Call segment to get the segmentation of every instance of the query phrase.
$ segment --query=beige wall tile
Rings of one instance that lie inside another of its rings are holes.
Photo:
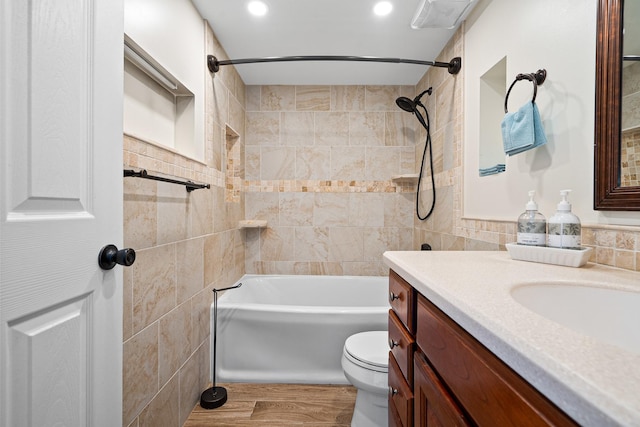
[[[260,176],[262,180],[289,180],[295,178],[295,149],[287,147],[261,147],[261,167]]]
[[[194,353],[179,371],[179,383],[180,387],[179,392],[180,401],[178,426],[182,426],[189,416],[194,407],[199,401],[201,393],[207,389],[211,380],[210,372],[209,351],[209,342],[207,339]]]
[[[625,250],[615,250],[615,267],[622,268],[631,270],[635,270],[635,254],[633,251]]]
[[[123,350],[123,424],[128,425],[152,399],[158,391],[158,324],[154,323],[153,325],[143,330],[124,343]]]
[[[296,111],[329,111],[331,95],[330,86],[296,86],[295,91]]]
[[[329,261],[349,262],[350,261],[364,261],[364,230],[360,227],[333,227],[329,229],[329,252],[328,257]]]
[[[280,193],[278,210],[279,212],[279,224],[282,226],[309,226],[313,225],[313,211],[315,203],[315,198],[313,193]]]
[[[281,115],[281,132],[280,139],[281,145],[292,147],[293,146],[314,146],[314,113],[310,112],[283,112]]]
[[[416,132],[417,126],[420,126],[414,115],[408,113],[403,111],[393,111],[385,113],[385,146],[415,146],[417,143],[425,141],[424,140],[420,133]]]
[[[360,227],[381,227],[384,225],[385,213],[385,198],[389,197],[384,193],[353,193],[349,195],[349,218],[348,225]]]
[[[191,347],[190,352],[196,351],[204,342],[209,341],[210,333],[211,305],[213,301],[213,286],[207,286],[207,287],[192,297],[190,301],[191,329]]]
[[[331,147],[331,180],[362,180],[366,179],[366,147],[339,147]]]
[[[270,192],[262,192],[258,193],[248,193],[245,200],[246,218],[250,220],[266,220],[270,226],[276,226],[280,224],[279,213],[279,194]],[[285,225],[294,225],[292,224],[282,224]]]
[[[384,265],[379,262],[343,262],[344,267],[343,271],[344,275],[367,276],[385,276],[389,274],[389,270]]]
[[[314,199],[313,222],[313,226],[343,226],[349,223],[349,194],[316,193]]]
[[[364,237],[363,260],[366,261],[380,261],[381,258],[384,251],[391,250],[397,250],[399,249],[397,229],[388,227],[363,227]]]
[[[239,100],[234,95],[229,98],[229,115],[226,123],[240,135],[240,137],[244,137],[245,129],[245,114],[243,106]]]
[[[387,227],[400,227],[409,228],[413,227],[413,219],[415,215],[415,194],[411,193],[396,193],[394,194],[385,195],[384,200],[384,221],[383,225]]]
[[[157,242],[157,182],[149,180],[134,178],[128,178],[124,180],[124,202],[123,206],[124,224],[124,242],[125,246],[134,248],[137,250],[155,246]]]
[[[368,111],[397,111],[398,108],[395,103],[395,99],[399,96],[399,86],[366,86],[365,91],[365,109]]]
[[[133,335],[133,269],[129,268],[125,268],[123,271],[123,340],[126,341]]]
[[[189,237],[195,237],[207,234],[213,233],[214,222],[212,204],[213,206],[213,193],[208,190],[202,190],[200,191],[193,191],[188,194],[188,200],[189,202],[187,206],[189,217]]]
[[[273,146],[280,145],[280,112],[246,112],[246,133],[245,142],[247,146],[259,145],[262,146]]]
[[[222,82],[221,79],[213,78],[213,89],[211,92],[211,97],[208,101],[207,111],[211,111],[212,117],[215,123],[222,127],[226,124],[228,116],[228,112],[229,94],[227,89]]]
[[[366,167],[365,180],[383,181],[391,179],[392,176],[400,174],[401,170],[401,152],[399,148],[393,147],[367,147],[365,157]]]
[[[364,110],[365,100],[365,86],[361,85],[357,86],[331,86],[331,111],[360,111]]]
[[[134,329],[136,333],[151,324],[176,306],[176,276],[175,245],[166,245],[138,251],[135,264],[131,267],[133,271],[133,299]]]
[[[247,112],[252,111],[260,111],[261,101],[261,86],[255,85],[246,86],[245,93],[245,104]]]
[[[385,145],[385,113],[381,112],[353,112],[349,114],[349,145],[354,146],[380,146]]]
[[[188,235],[187,227],[188,223],[188,198],[189,194],[183,186],[162,182],[158,182],[157,224],[157,244],[164,244],[186,239]]]
[[[296,150],[296,169],[295,178],[298,180],[326,180],[330,179],[331,153],[331,147],[298,147]]]
[[[260,232],[260,261],[292,261],[296,260],[295,239],[295,227],[270,227]]]
[[[176,374],[160,391],[155,399],[140,413],[139,422],[140,427],[178,426],[180,421],[179,414],[179,401],[180,401],[178,376]]]
[[[261,101],[260,106],[261,111],[295,111],[295,86],[283,86],[273,85],[271,86],[261,86]]]
[[[347,146],[349,143],[349,113],[333,112],[324,113],[320,112],[315,114],[315,145],[328,146]]]
[[[176,243],[176,259],[177,281],[177,303],[180,304],[188,300],[203,289],[204,285],[204,238],[197,238]]]
[[[294,231],[294,245],[295,261],[328,261],[329,249],[330,244],[329,235],[329,227],[296,227]]]
[[[191,339],[191,334],[187,332],[192,330],[191,317],[191,302],[187,301],[161,318],[159,322],[158,366],[159,374],[159,382],[161,386],[170,380],[187,359],[191,353],[192,346]]]
[[[310,274],[315,275],[337,275],[339,276],[344,275],[343,263],[335,262],[309,262]]]

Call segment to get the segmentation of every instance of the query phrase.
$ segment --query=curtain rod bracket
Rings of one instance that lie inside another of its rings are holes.
[[[426,61],[409,59],[395,58],[362,57],[358,56],[300,56],[278,57],[252,58],[219,61],[214,55],[207,55],[207,67],[211,73],[219,72],[220,66],[227,65],[273,62],[313,61],[343,61],[366,62],[404,63],[433,66],[446,68],[450,74],[458,74],[461,69],[462,63],[461,57],[455,57],[449,62]]]

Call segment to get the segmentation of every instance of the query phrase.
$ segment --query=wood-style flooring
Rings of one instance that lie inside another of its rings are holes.
[[[228,400],[222,407],[210,410],[202,409],[198,403],[183,427],[228,426],[273,426],[286,427],[290,426],[313,427],[349,427],[356,398],[356,390],[353,386],[289,384],[259,384],[228,383],[219,385],[225,387],[228,395]]]

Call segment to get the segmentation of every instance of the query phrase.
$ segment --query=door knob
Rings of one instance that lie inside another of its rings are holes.
[[[136,257],[135,250],[130,248],[119,250],[114,244],[110,244],[103,247],[100,251],[98,258],[98,265],[104,270],[110,270],[117,264],[125,266],[131,266],[135,261]]]

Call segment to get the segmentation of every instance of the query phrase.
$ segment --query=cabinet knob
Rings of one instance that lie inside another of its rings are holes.
[[[390,350],[399,345],[399,342],[395,341],[391,338],[389,338],[388,342]]]
[[[391,396],[395,396],[398,392],[398,390],[390,386],[389,387],[389,395]]]
[[[394,294],[391,290],[389,293],[389,302],[393,302],[394,300],[399,299],[399,295]]]

